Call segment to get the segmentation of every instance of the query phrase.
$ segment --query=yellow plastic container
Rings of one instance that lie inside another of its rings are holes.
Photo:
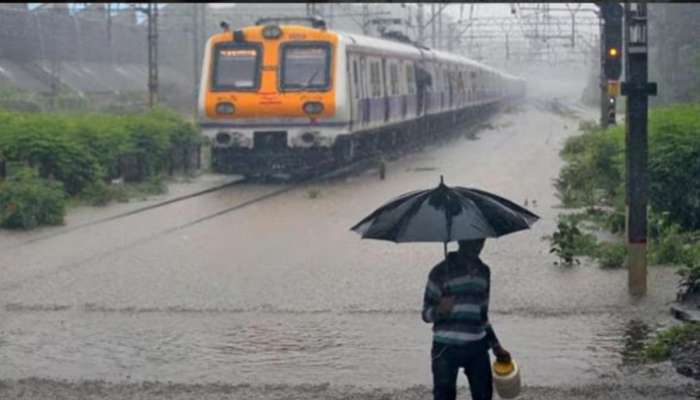
[[[520,394],[521,388],[521,384],[520,371],[518,366],[512,359],[510,363],[504,363],[496,361],[493,363],[492,370],[494,386],[499,397],[503,399],[511,399],[516,397]]]

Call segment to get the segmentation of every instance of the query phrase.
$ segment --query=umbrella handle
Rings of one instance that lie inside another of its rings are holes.
[[[444,248],[444,252],[446,267],[446,278],[443,287],[443,291],[444,295],[448,295],[448,287],[447,282],[449,279],[450,274],[449,273],[449,261],[448,257],[447,246],[448,242],[443,242]]]

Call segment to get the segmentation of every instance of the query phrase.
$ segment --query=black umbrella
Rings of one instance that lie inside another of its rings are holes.
[[[504,198],[478,189],[459,187],[449,187],[445,185],[442,178],[437,188],[406,193],[390,201],[382,206],[351,228],[364,238],[402,242],[443,242],[446,250],[447,243],[451,241],[468,240],[497,237],[529,228],[539,217],[526,209]]]

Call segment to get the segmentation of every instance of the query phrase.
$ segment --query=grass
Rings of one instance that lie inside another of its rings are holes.
[[[672,327],[658,333],[644,346],[643,353],[643,359],[648,362],[659,362],[667,360],[671,357],[672,349],[693,340],[700,338],[700,324],[696,323],[685,323],[685,324]]]
[[[316,188],[309,188],[311,189],[307,189],[306,194],[308,198],[312,199],[316,199],[320,197],[321,197],[322,193],[320,189]]]
[[[144,200],[149,196],[163,194],[167,192],[167,185],[161,177],[157,176],[149,179],[143,182],[133,183],[126,183],[106,184],[101,181],[88,187],[69,203],[70,206],[88,205],[93,206],[105,206],[112,202],[118,202],[123,203],[128,202],[133,199]]]

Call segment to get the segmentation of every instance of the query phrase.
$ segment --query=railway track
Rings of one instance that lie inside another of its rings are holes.
[[[64,235],[75,231],[121,219],[199,197],[217,192],[228,188],[261,181],[242,178],[241,179],[189,194],[170,199],[114,215],[96,219],[72,226],[49,232],[14,245],[0,247],[1,251],[14,250],[38,242]],[[231,206],[178,226],[161,232],[161,234],[169,233],[237,210],[272,197],[278,196],[289,191],[310,183],[336,178],[355,171],[360,168],[369,166],[376,161],[372,159],[361,159],[323,174],[312,175],[310,174],[292,182],[277,180],[272,182],[286,182],[285,186],[249,200]],[[262,182],[270,183],[269,179]]]
[[[227,214],[231,213],[302,187],[306,185],[340,177],[371,165],[375,161],[371,159],[362,159],[323,174],[313,176],[288,184],[256,197],[210,213],[198,218],[179,225],[158,231],[146,237],[139,238],[120,246],[105,250],[73,262],[56,266],[29,276],[23,279],[0,286],[0,291],[15,290],[32,281],[48,278],[59,273],[76,269],[89,264],[90,262],[131,248],[137,245],[143,245],[164,236],[218,217]],[[15,249],[41,240],[45,240],[62,235],[84,228],[113,221],[140,213],[159,208],[182,201],[186,201],[197,197],[249,182],[248,180],[240,180],[189,195],[155,204],[113,216],[92,221],[57,232],[32,239],[10,248]]]

